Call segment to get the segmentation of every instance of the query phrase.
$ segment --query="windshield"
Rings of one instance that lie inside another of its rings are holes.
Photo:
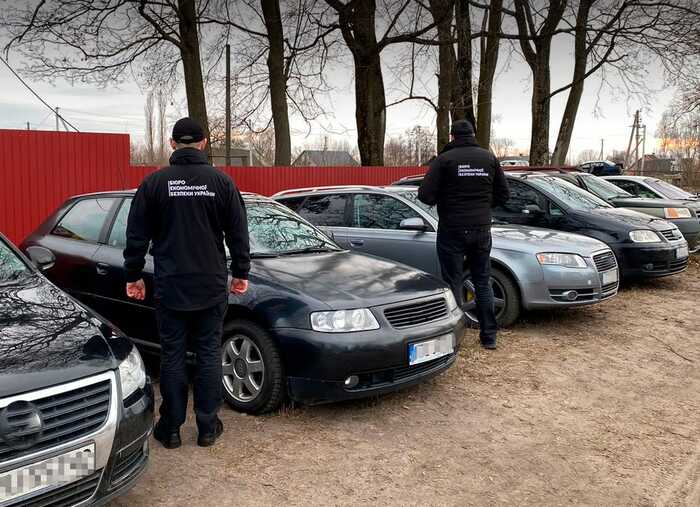
[[[414,204],[431,215],[434,219],[438,220],[437,210],[435,206],[430,206],[424,203],[418,199],[417,191],[409,191],[401,192],[400,195]]]
[[[31,273],[29,269],[25,264],[4,241],[0,239],[0,283],[15,280]]]
[[[619,197],[633,197],[632,194],[605,180],[596,176],[590,175],[582,176],[589,191],[604,199],[609,199]]]
[[[648,185],[662,194],[667,198],[672,199],[695,199],[695,196],[674,185],[669,183],[662,180],[645,180]]]
[[[280,204],[257,201],[246,203],[251,252],[252,256],[279,255],[309,251],[336,251],[341,250],[328,236],[308,223],[288,208]]]
[[[559,200],[567,206],[576,210],[589,210],[599,208],[610,208],[611,206],[604,201],[592,194],[570,183],[554,177],[536,177],[532,178],[528,178],[528,182],[538,189],[547,193]]]

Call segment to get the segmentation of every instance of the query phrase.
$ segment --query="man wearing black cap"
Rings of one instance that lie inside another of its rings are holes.
[[[463,305],[463,286],[465,264],[469,271],[475,290],[477,316],[480,326],[480,336],[482,347],[495,350],[497,329],[493,293],[490,282],[491,208],[507,201],[509,197],[508,185],[502,168],[494,155],[477,144],[472,124],[465,120],[453,122],[451,130],[452,140],[430,164],[429,169],[419,189],[418,198],[427,205],[436,205],[439,217],[439,227],[437,241],[437,251],[443,278],[452,289],[459,304]]]
[[[217,415],[221,397],[221,361],[220,350],[224,317],[227,309],[228,293],[242,294],[247,291],[250,260],[246,211],[240,194],[231,178],[210,165],[204,152],[207,142],[200,125],[187,117],[176,122],[172,133],[171,146],[175,150],[170,159],[170,165],[146,177],[135,194],[128,218],[124,267],[127,273],[127,295],[140,302],[146,298],[146,288],[141,274],[150,243],[155,267],[153,292],[161,349],[161,367],[160,386],[162,397],[159,420],[153,434],[167,449],[181,446],[179,428],[185,422],[188,394],[188,386],[185,360],[188,343],[196,354],[196,373],[194,383],[194,405],[199,433],[198,446],[212,446],[224,429]],[[228,282],[224,240],[230,253],[232,282]]]

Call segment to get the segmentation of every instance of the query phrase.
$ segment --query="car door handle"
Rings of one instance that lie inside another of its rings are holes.
[[[101,263],[96,263],[96,271],[98,275],[106,275],[108,274],[109,266],[108,264],[99,262]]]
[[[359,247],[364,245],[364,240],[358,239],[353,239],[355,240],[351,240],[350,243],[352,246]]]

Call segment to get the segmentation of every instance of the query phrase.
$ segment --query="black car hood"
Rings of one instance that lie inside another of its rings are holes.
[[[667,230],[673,228],[672,224],[665,220],[624,208],[598,208],[592,210],[586,211],[587,216],[594,218],[602,222],[606,221],[615,224],[617,229],[621,226],[627,227],[628,231],[638,229],[650,229],[658,231]]]
[[[33,274],[27,278],[0,285],[0,398],[63,383],[106,371],[118,367],[117,356],[124,356],[122,349],[131,347],[125,338],[117,337],[108,341],[105,337],[110,335],[111,329],[38,274]]]
[[[640,208],[672,208],[689,207],[683,200],[645,198],[631,197],[615,197],[608,200],[616,206]]]
[[[272,283],[280,285],[314,299],[326,305],[331,309],[349,309],[361,307],[372,307],[431,295],[446,288],[442,282],[433,276],[406,266],[372,256],[342,251],[323,253],[285,256],[269,259],[256,259],[252,264],[252,273]]]

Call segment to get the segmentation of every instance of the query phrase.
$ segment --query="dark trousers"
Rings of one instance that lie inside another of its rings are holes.
[[[194,311],[176,311],[159,305],[156,310],[161,348],[161,366],[160,387],[162,398],[162,403],[160,408],[161,424],[173,431],[177,429],[185,422],[188,399],[188,379],[186,365],[186,355],[189,342],[192,351],[196,354],[196,368],[193,393],[197,425],[200,433],[213,433],[222,396],[222,379],[221,343],[223,328],[223,322],[227,304],[223,303],[206,309]]]
[[[457,231],[450,231],[440,230],[437,239],[437,250],[443,278],[446,283],[450,286],[460,306],[464,306],[463,289],[465,258],[475,290],[476,304],[476,314],[479,322],[481,339],[483,343],[491,343],[496,341],[497,327],[494,305],[494,297],[490,279],[491,270],[490,261],[491,243],[492,243],[490,227],[479,228]]]

